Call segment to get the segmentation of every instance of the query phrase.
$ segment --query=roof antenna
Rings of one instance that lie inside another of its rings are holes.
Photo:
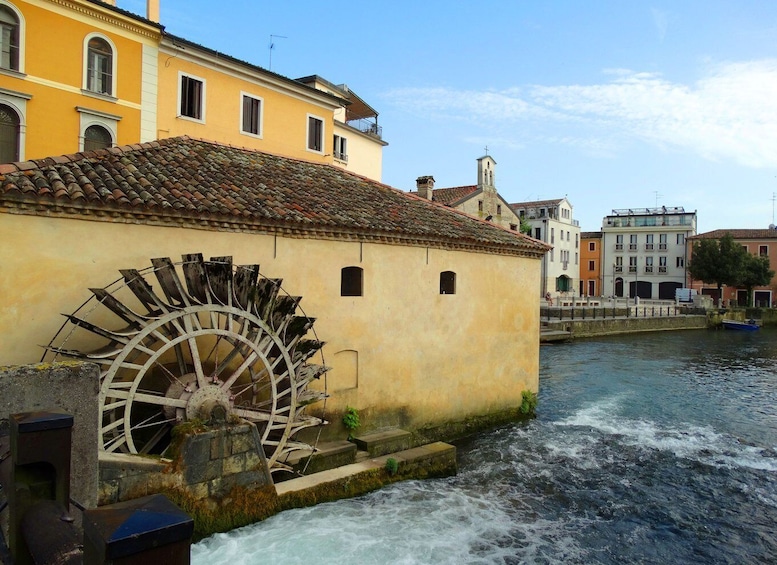
[[[273,38],[289,38],[285,36],[276,35],[272,34],[270,35],[269,52],[269,65],[268,70],[272,70],[272,52],[275,47],[275,44]]]

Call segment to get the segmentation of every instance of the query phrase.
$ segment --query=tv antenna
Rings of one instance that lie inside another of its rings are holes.
[[[281,38],[285,39],[289,37],[284,36],[271,34],[270,36],[269,51],[269,65],[268,70],[272,70],[272,54],[273,50],[275,47],[274,38]]]
[[[772,225],[776,224],[775,223],[775,202],[777,199],[777,193],[773,192],[771,200],[772,202]]]
[[[658,204],[659,198],[663,197],[664,196],[658,193],[660,192],[656,191],[653,191],[655,196],[655,207],[658,208]]]

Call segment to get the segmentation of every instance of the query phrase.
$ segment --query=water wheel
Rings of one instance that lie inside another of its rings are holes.
[[[289,468],[282,463],[289,452],[310,447],[292,439],[299,430],[325,423],[321,419],[303,414],[305,406],[323,399],[326,393],[309,389],[308,383],[326,373],[326,366],[307,362],[322,346],[311,329],[315,320],[304,315],[299,307],[300,298],[283,293],[280,280],[261,277],[258,265],[234,266],[231,257],[215,257],[206,262],[200,254],[190,254],[176,265],[168,258],[152,259],[150,268],[120,270],[122,277],[107,287],[90,289],[92,297],[67,319],[46,350],[56,358],[63,356],[93,362],[101,366],[99,447],[104,451],[139,454],[164,453],[170,442],[171,427],[184,421],[241,418],[256,424],[271,472]]]

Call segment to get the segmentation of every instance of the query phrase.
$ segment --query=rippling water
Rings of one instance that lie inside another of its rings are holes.
[[[202,541],[192,551],[193,564],[432,564],[603,563],[608,564],[777,563],[777,332],[763,330],[755,333],[697,331],[644,334],[542,347],[539,416],[527,425],[514,425],[474,436],[459,443],[460,475],[449,479],[405,482],[359,498],[283,513],[261,523]]]

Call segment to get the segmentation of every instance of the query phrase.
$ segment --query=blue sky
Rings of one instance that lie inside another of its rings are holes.
[[[698,232],[722,228],[766,228],[773,220],[773,194],[777,192],[777,3],[772,0],[679,0],[651,2],[615,0],[523,0],[350,2],[234,0],[219,2],[200,0],[161,0],[161,23],[172,33],[267,68],[270,63],[270,35],[275,36],[271,70],[292,78],[317,74],[336,84],[344,83],[379,111],[385,141],[383,182],[403,190],[414,190],[417,176],[434,175],[437,188],[476,183],[476,159],[487,151],[497,160],[496,186],[507,202],[568,197],[583,230],[596,231],[612,208],[679,206],[698,213]],[[145,0],[117,0],[120,7],[145,15]]]

